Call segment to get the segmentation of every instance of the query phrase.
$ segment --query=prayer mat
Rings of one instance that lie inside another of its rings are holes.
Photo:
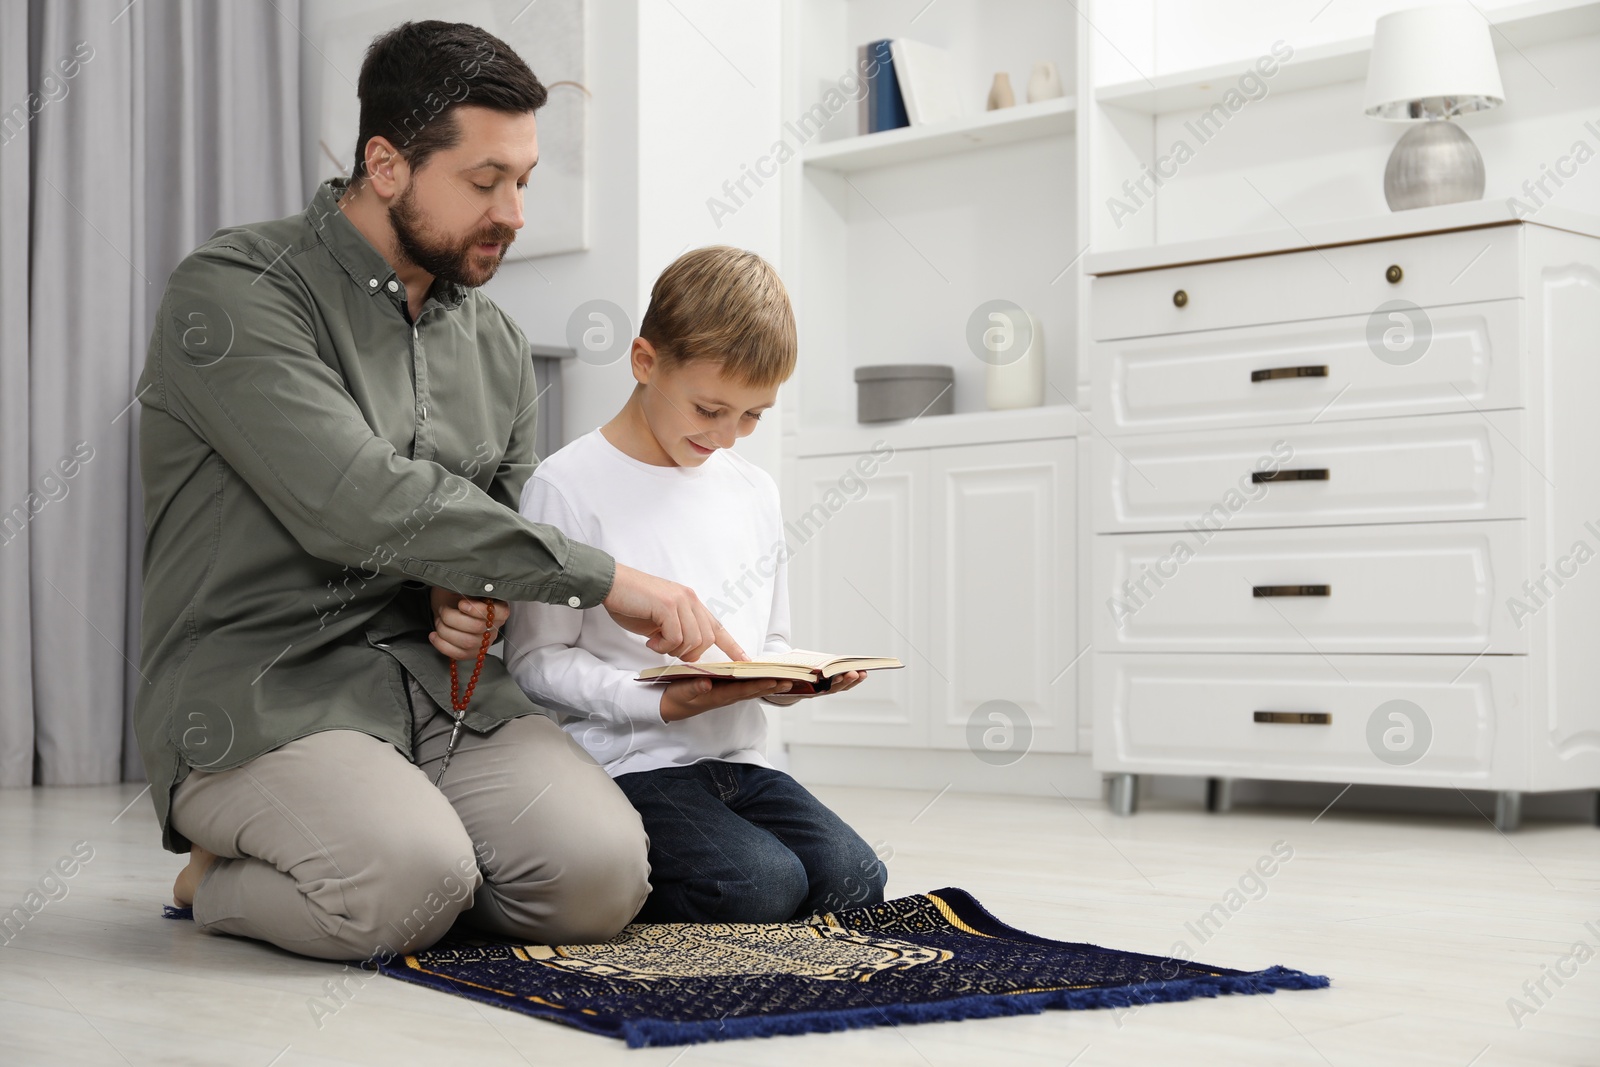
[[[1278,966],[1249,972],[1038,937],[1003,924],[963,890],[950,888],[779,924],[634,924],[603,944],[546,946],[450,936],[426,951],[374,962],[388,975],[482,1002],[571,1025],[639,1047],[1074,1009],[1123,1007],[1203,997],[1328,987],[1329,979]]]

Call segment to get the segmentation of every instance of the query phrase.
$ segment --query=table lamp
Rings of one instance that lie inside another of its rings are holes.
[[[1419,121],[1400,138],[1388,159],[1384,179],[1385,200],[1393,211],[1480,199],[1486,186],[1482,153],[1451,117],[1498,106],[1504,102],[1504,93],[1487,21],[1475,8],[1465,3],[1408,9],[1378,18],[1368,68],[1364,105],[1366,115],[1390,121]]]

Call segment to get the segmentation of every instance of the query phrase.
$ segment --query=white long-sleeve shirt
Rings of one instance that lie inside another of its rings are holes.
[[[519,512],[528,519],[556,526],[572,538],[603,550],[623,564],[691,587],[750,657],[790,650],[784,538],[777,486],[765,471],[723,448],[696,467],[656,466],[630,457],[608,441],[597,428],[541,462],[523,488]],[[529,697],[554,712],[557,720],[612,776],[709,759],[770,765],[763,755],[767,727],[761,703],[751,699],[667,724],[660,716],[661,685],[633,681],[640,669],[675,662],[650,650],[642,637],[621,628],[601,606],[580,610],[558,604],[515,602],[504,630],[507,667]],[[728,659],[715,645],[701,657],[705,661]]]

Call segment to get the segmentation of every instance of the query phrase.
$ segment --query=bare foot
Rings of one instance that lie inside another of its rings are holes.
[[[182,907],[192,907],[195,892],[203,876],[218,857],[199,846],[192,844],[189,863],[178,875],[173,885],[173,894],[176,905]]]

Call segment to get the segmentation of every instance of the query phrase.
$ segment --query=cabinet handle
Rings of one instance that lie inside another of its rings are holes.
[[[1331,725],[1331,713],[1317,712],[1293,712],[1256,710],[1254,714],[1254,723],[1272,723],[1298,725]]]
[[[1403,279],[1403,269],[1398,265],[1391,265],[1386,269],[1385,276],[1387,281],[1392,284],[1397,284]]]
[[[1262,483],[1284,481],[1327,481],[1330,477],[1330,470],[1326,468],[1308,468],[1304,469],[1284,469],[1270,472],[1266,471],[1258,471],[1252,472],[1251,479],[1253,483]]]
[[[1272,585],[1252,587],[1253,596],[1257,598],[1272,597],[1327,597],[1331,595],[1331,586],[1323,584],[1310,584],[1306,585]]]
[[[1257,382],[1282,379],[1312,377],[1328,377],[1328,365],[1304,365],[1256,370],[1251,372],[1251,382]]]
[[[1185,290],[1181,289],[1175,291],[1172,299],[1175,306],[1179,308],[1183,308],[1187,305],[1189,298]]]

